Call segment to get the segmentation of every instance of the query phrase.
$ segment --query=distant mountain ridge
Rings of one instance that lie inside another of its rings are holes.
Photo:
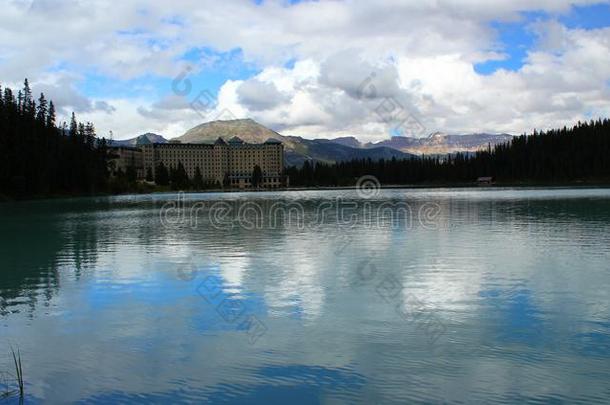
[[[310,160],[330,163],[353,160],[354,159],[370,159],[375,160],[396,158],[401,159],[416,157],[414,155],[402,152],[385,146],[368,148],[355,148],[323,139],[310,140],[294,136],[289,136],[284,138],[286,138],[294,144],[299,145],[298,149],[285,148],[286,165],[290,166],[293,165],[298,166],[302,165],[306,160]]]
[[[448,154],[458,152],[475,152],[482,149],[499,144],[508,142],[514,137],[509,134],[492,134],[486,133],[455,135],[449,135],[438,132],[424,138],[396,137],[374,143],[360,143],[356,137],[343,137],[330,140],[343,145],[359,148],[373,148],[383,146],[391,148],[407,153],[420,155],[427,154]]]
[[[140,145],[144,143],[166,143],[169,141],[161,135],[156,134],[152,133],[146,133],[136,137],[125,140],[113,140],[108,143],[113,146],[127,146],[134,147]]]
[[[295,136],[284,136],[262,125],[251,119],[239,119],[224,121],[214,121],[201,124],[189,130],[183,135],[175,139],[181,142],[188,143],[213,143],[219,136],[226,140],[236,136],[249,143],[263,143],[270,138],[279,140],[284,144],[286,164],[301,166],[306,160],[331,163],[361,158],[369,158],[376,160],[383,158],[388,159],[394,157],[398,159],[411,157],[411,155],[385,146],[366,148],[355,148],[321,139],[310,140]]]
[[[332,139],[307,139],[297,136],[282,135],[250,119],[205,122],[190,129],[182,136],[169,140],[158,134],[148,133],[127,140],[113,141],[112,145],[135,146],[147,143],[164,143],[176,141],[184,143],[213,143],[219,136],[226,140],[236,136],[248,143],[263,143],[270,138],[279,140],[284,144],[286,164],[300,166],[306,161],[316,161],[331,163],[356,159],[400,159],[409,158],[419,155],[439,155],[452,154],[457,152],[472,153],[485,148],[510,141],[513,137],[508,134],[490,134],[486,133],[457,135],[451,135],[436,133],[424,138],[396,137],[374,143],[370,142],[362,143],[355,137],[351,136]]]

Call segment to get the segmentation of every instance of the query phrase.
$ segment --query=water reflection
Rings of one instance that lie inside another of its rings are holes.
[[[9,367],[8,343],[18,342],[23,354],[30,401],[136,402],[203,401],[263,403],[298,397],[304,402],[496,402],[531,401],[606,402],[610,395],[606,382],[610,374],[610,272],[610,191],[600,190],[384,190],[372,199],[362,199],[353,191],[186,195],[181,203],[187,219],[167,222],[160,214],[168,202],[181,200],[179,195],[133,196],[0,205],[0,331],[0,367]],[[243,320],[254,315],[267,330],[252,344]],[[277,211],[278,201],[288,207],[302,206],[301,214],[274,216],[274,227],[266,220]],[[232,208],[219,225],[210,214],[218,201]],[[219,302],[202,293],[201,285],[214,279]],[[367,261],[366,278],[360,264]],[[194,206],[196,222],[189,216]]]

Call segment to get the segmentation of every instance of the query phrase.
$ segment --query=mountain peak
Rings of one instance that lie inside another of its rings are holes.
[[[137,146],[145,144],[156,143],[167,143],[168,141],[161,135],[156,134],[154,133],[148,132],[130,139],[122,140],[114,140],[110,142],[111,145],[120,146]]]
[[[335,138],[328,141],[351,147],[358,148],[362,147],[361,143],[356,137],[352,136],[345,136],[343,137]]]
[[[276,132],[266,127],[250,118],[226,120],[211,121],[200,124],[190,129],[177,139],[184,143],[212,143],[219,137],[229,140],[236,137],[247,143],[263,143],[270,138],[278,139],[284,143],[284,138]]]
[[[421,154],[443,154],[459,152],[474,152],[482,149],[486,149],[490,143],[492,146],[502,143],[509,142],[513,137],[507,134],[491,134],[485,133],[456,135],[452,135],[441,132],[435,132],[424,138],[396,137],[383,141],[375,143],[367,143],[364,147],[386,146],[394,148],[406,153]]]

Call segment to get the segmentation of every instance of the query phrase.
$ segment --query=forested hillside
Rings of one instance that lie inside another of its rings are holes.
[[[108,176],[107,169],[107,154],[105,140],[96,140],[93,123],[78,123],[73,113],[70,124],[56,125],[55,107],[52,101],[48,102],[42,93],[35,101],[26,78],[23,89],[15,94],[11,88],[0,89],[0,195],[19,197],[27,197],[60,194],[84,194],[101,190],[105,187]]]
[[[470,156],[458,153],[444,157],[428,157],[397,160],[354,160],[333,165],[307,163],[300,168],[293,167],[286,169],[292,186],[315,186],[352,185],[358,177],[365,175],[374,175],[384,184],[452,183],[459,182],[474,182],[479,176],[492,176],[500,182],[549,182],[598,181],[607,182],[610,178],[610,119],[579,123],[571,128],[541,132],[516,137],[508,143],[498,145]]]

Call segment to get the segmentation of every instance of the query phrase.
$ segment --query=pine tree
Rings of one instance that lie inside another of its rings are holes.
[[[46,124],[48,128],[52,128],[55,127],[56,117],[56,113],[54,104],[51,100],[49,103],[48,113],[46,119]]]
[[[176,190],[181,190],[188,189],[190,185],[189,179],[183,164],[179,160],[177,167],[170,169],[170,180],[172,188]]]
[[[160,185],[165,186],[169,185],[169,174],[167,169],[164,164],[160,162],[155,169],[155,180],[156,184]]]
[[[197,166],[195,170],[195,172],[192,183],[194,189],[199,190],[203,189],[204,187],[204,182],[200,168]]]
[[[78,126],[74,112],[72,112],[71,117],[69,129],[69,136],[75,139],[78,134]]]
[[[84,125],[84,140],[86,144],[90,147],[94,147],[95,139],[95,128],[93,124],[94,123],[88,122]]]
[[[257,188],[261,185],[263,177],[262,171],[260,167],[261,166],[255,165],[253,169],[251,180],[251,184],[253,188]]]
[[[32,93],[27,77],[24,81],[23,96],[23,103],[22,107],[23,109],[23,113],[29,116],[35,116],[36,112],[36,107],[32,97]]]
[[[23,95],[23,99],[24,105],[26,105],[30,103],[31,100],[32,102],[32,93],[30,88],[28,79],[26,78],[24,81]]]
[[[85,125],[81,122],[80,121],[77,125],[77,135],[79,142],[84,142],[85,138]]]
[[[14,106],[15,102],[15,98],[13,93],[11,89],[9,88],[5,88],[4,93],[4,103],[7,109],[8,108],[11,106]]]
[[[36,115],[36,120],[43,125],[46,125],[46,122],[48,111],[47,101],[46,100],[43,93],[41,93],[38,101],[38,105]]]

